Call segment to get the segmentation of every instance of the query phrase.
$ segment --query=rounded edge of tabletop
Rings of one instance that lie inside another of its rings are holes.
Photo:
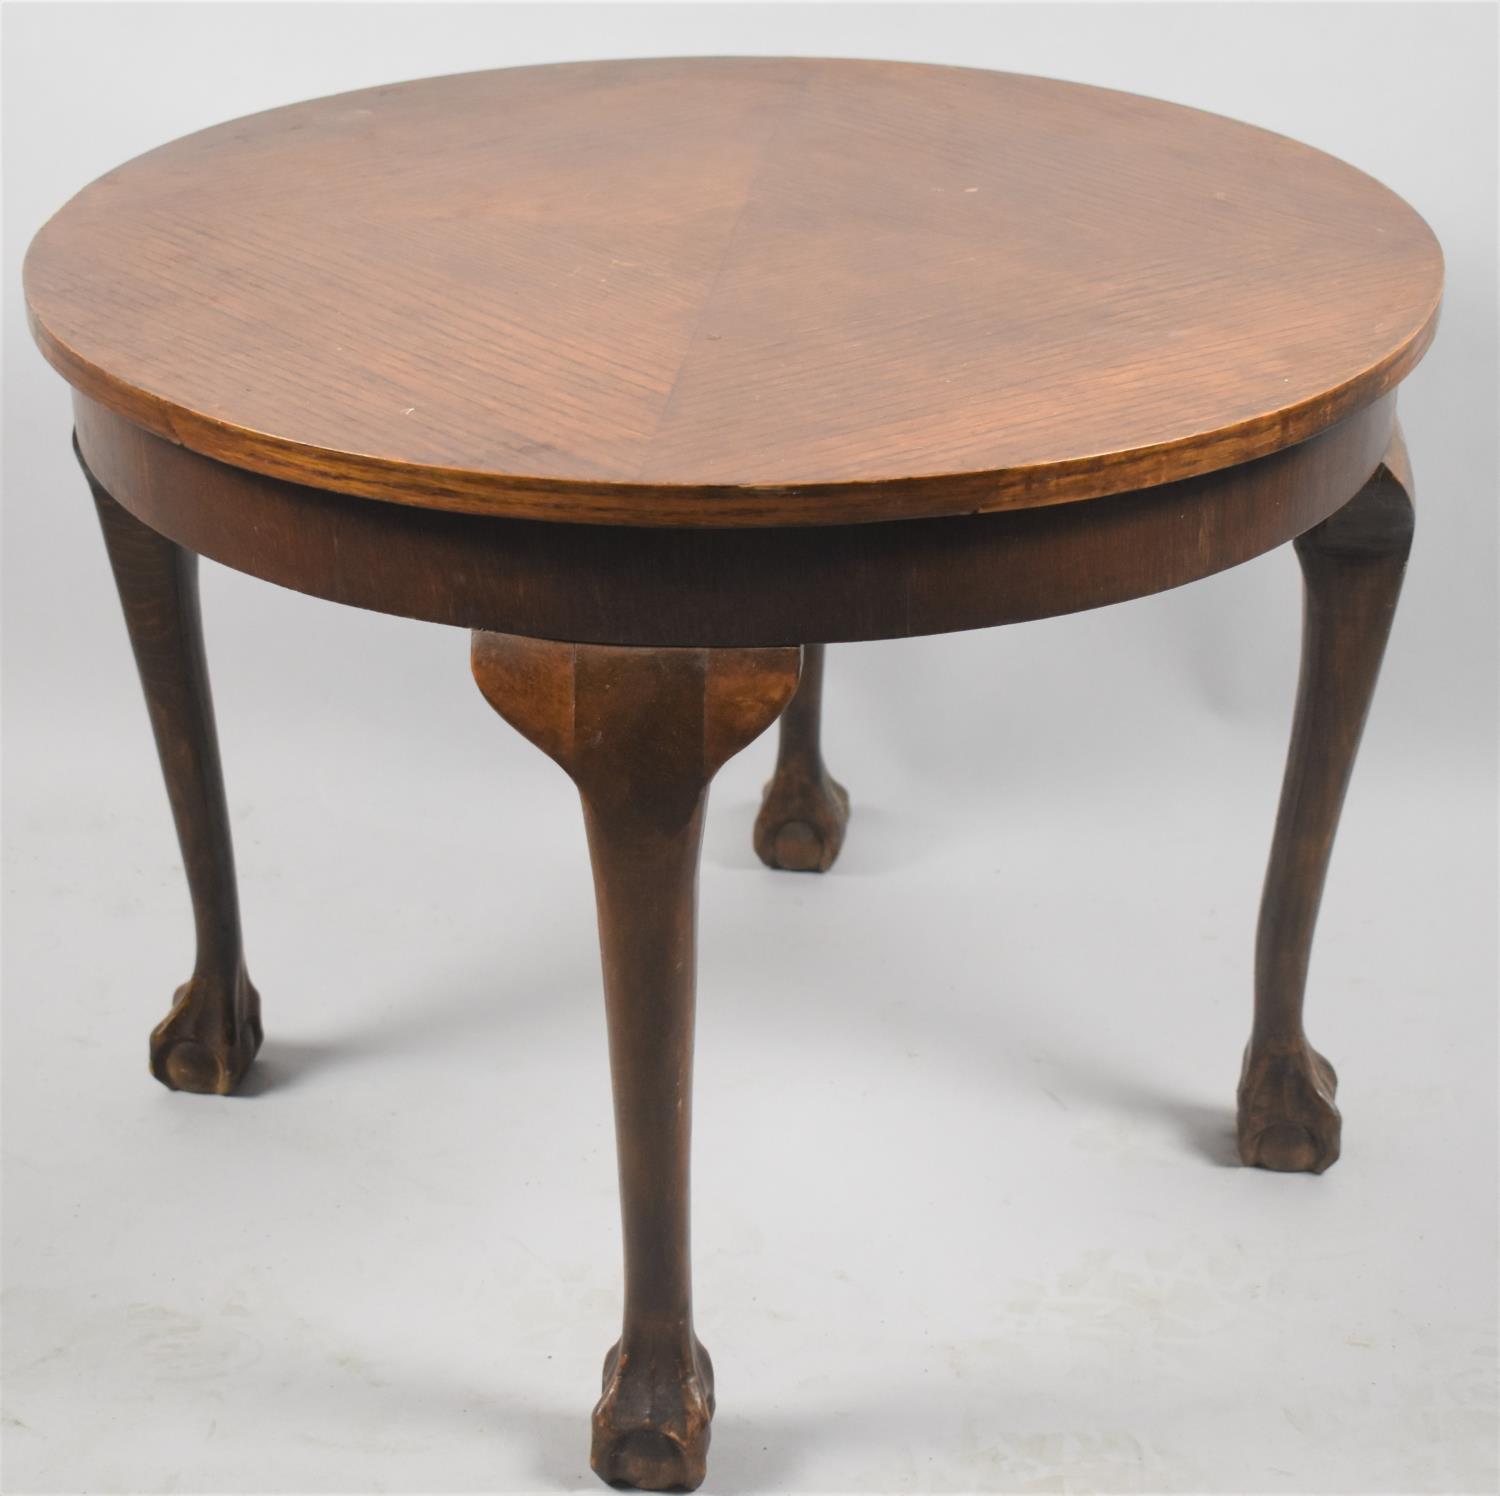
[[[1446,264],[1440,240],[1424,216],[1398,193],[1355,165],[1298,139],[1219,113],[1120,89],[1053,78],[1069,87],[1134,98],[1228,121],[1335,161],[1398,201],[1425,230],[1435,253],[1433,282],[1422,320],[1391,351],[1337,386],[1238,422],[1135,447],[1002,468],[865,478],[738,484],[573,479],[427,464],[307,444],[232,423],[133,385],[83,356],[49,327],[33,293],[33,265],[49,230],[78,196],[130,165],[170,145],[289,108],[491,72],[579,69],[616,63],[726,62],[802,64],[856,64],[978,74],[1009,72],[947,64],[868,59],[755,56],[693,59],[665,57],[554,62],[511,69],[475,69],[347,91],[258,111],[208,126],[131,157],[78,190],[37,229],[22,260],[26,323],[43,357],[74,390],[151,433],[206,458],[258,475],[359,498],[425,509],[566,524],[689,529],[815,527],[940,518],[1079,503],[1202,476],[1266,456],[1314,437],[1390,393],[1416,368],[1435,338],[1445,288]]]
[[[1232,426],[1155,445],[1022,468],[824,483],[759,485],[677,485],[601,483],[426,466],[312,447],[241,428],[150,396],[81,358],[48,330],[27,301],[27,322],[44,357],[73,389],[150,433],[228,466],[299,485],[408,507],[557,523],[652,528],[771,528],[846,525],[948,517],[1085,502],[1205,475],[1259,459],[1312,438],[1394,390],[1420,362],[1436,334],[1442,286],[1419,329],[1385,358],[1338,387],[1303,403]]]

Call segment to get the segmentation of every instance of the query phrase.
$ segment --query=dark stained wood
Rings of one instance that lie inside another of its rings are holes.
[[[1239,1090],[1238,1141],[1243,1162],[1277,1170],[1321,1173],[1339,1157],[1342,1127],[1334,1099],[1337,1078],[1329,1063],[1310,1046],[1303,1028],[1303,1004],[1313,935],[1335,834],[1402,584],[1414,528],[1413,491],[1405,449],[1398,432],[1380,468],[1353,500],[1295,542],[1306,585],[1302,661],[1291,744],[1266,881],[1256,944],[1255,1019]]]
[[[258,998],[245,967],[233,851],[200,620],[196,557],[138,521],[110,497],[86,468],[139,671],[188,879],[196,933],[196,956],[191,979],[177,990],[171,1011],[150,1036],[151,1074],[172,1089],[227,1095],[242,1078],[263,1041]]]
[[[605,1480],[649,1489],[696,1488],[704,1477],[713,1399],[712,1366],[693,1329],[689,1237],[689,1145],[695,974],[696,889],[704,810],[710,781],[721,765],[772,723],[797,688],[799,650],[641,650],[559,644],[479,632],[473,636],[472,665],[481,692],[501,715],[566,770],[580,792],[594,871],[614,1088],[623,1218],[625,1293],[623,1336],[606,1358],[603,1395],[594,1413],[593,1469]]]
[[[899,637],[991,626],[1097,607],[1184,584],[1254,557],[1312,527],[1352,497],[1377,465],[1389,441],[1395,407],[1387,398],[1305,443],[1235,469],[1095,503],[902,523],[741,531],[564,526],[371,503],[287,484],[217,464],[150,435],[80,396],[75,401],[79,439],[90,468],[136,516],[191,549],[238,569],[330,600],[437,622],[564,640],[646,646],[765,646]]]
[[[821,753],[821,717],[825,646],[811,643],[804,648],[801,680],[796,694],[781,717],[777,760],[772,780],[767,784],[753,832],[754,849],[765,864],[781,870],[826,872],[833,864],[842,846],[849,815],[849,798],[846,790],[828,772]]]
[[[225,463],[298,483],[405,504],[583,523],[741,527],[851,523],[1055,504],[1157,485],[1255,459],[1311,436],[1390,391],[1427,348],[1441,291],[1441,253],[1418,214],[1371,178],[1305,145],[1217,116],[1113,91],[1009,74],[884,62],[726,58],[587,63],[461,75],[344,94],[229,122],[160,148],[109,173],[76,197],[37,234],[24,269],[32,326],[45,355],[87,396],[148,430]]]
[[[1256,1016],[1238,1095],[1241,1157],[1272,1169],[1322,1171],[1340,1147],[1333,1068],[1308,1045],[1301,1017],[1311,941],[1333,837],[1411,541],[1411,485],[1394,419],[1394,388],[1422,355],[1435,329],[1442,256],[1417,214],[1363,174],[1293,141],[1176,106],[1056,81],[906,64],[740,58],[609,62],[471,74],[343,95],[224,124],[138,158],[89,186],[36,236],[25,269],[30,322],[43,352],[74,386],[76,429],[136,651],[194,900],[198,961],[152,1044],[152,1071],[172,1087],[227,1092],[260,1045],[258,998],[245,973],[230,840],[198,617],[196,555],[336,602],[473,629],[473,673],[490,704],[567,770],[580,790],[594,868],[616,1110],[625,1252],[624,1321],[594,1417],[593,1467],[607,1480],[659,1489],[703,1480],[714,1371],[692,1325],[688,1192],[696,881],[707,787],[719,766],[787,709],[755,844],[773,866],[827,868],[840,849],[848,802],[820,757],[824,644],[987,627],[1122,602],[1205,577],[1296,538],[1308,596],[1297,714],[1256,942]]]

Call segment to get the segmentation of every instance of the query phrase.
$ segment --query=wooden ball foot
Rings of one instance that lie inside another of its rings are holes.
[[[171,1013],[150,1035],[150,1073],[170,1089],[202,1094],[229,1095],[243,1078],[263,1042],[259,996],[242,966],[232,977],[221,979],[197,975],[177,990]]]
[[[599,1477],[613,1486],[657,1491],[694,1490],[705,1480],[711,1421],[715,1407],[712,1363],[696,1336],[686,1354],[645,1350],[626,1354],[618,1342],[605,1357],[602,1396],[594,1411],[591,1466]]]
[[[780,769],[766,788],[754,829],[754,847],[761,860],[774,869],[822,873],[831,867],[842,848],[849,814],[849,795],[819,763],[814,773]]]
[[[1334,1100],[1338,1080],[1332,1066],[1303,1039],[1290,1046],[1272,1046],[1258,1051],[1253,1044],[1247,1052],[1238,1095],[1238,1147],[1243,1164],[1284,1172],[1322,1173],[1340,1157],[1341,1119]]]

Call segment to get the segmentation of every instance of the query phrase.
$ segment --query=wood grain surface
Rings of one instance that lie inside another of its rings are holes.
[[[25,262],[29,314],[42,351],[83,394],[144,428],[226,464],[305,485],[419,506],[608,525],[793,526],[946,515],[1080,500],[1189,477],[1259,457],[1306,438],[1379,397],[1409,372],[1432,336],[1442,277],[1439,246],[1416,212],[1361,172],[1302,144],[1219,117],[1122,93],[1016,75],[898,63],[759,59],[670,59],[512,69],[425,80],[314,101],[224,124],[162,147],[98,179],[42,228]]]
[[[1305,581],[1302,657],[1293,730],[1261,907],[1255,950],[1255,1019],[1238,1090],[1238,1145],[1242,1162],[1281,1171],[1322,1172],[1340,1157],[1342,1129],[1334,1067],[1309,1044],[1302,1019],[1313,938],[1338,824],[1398,602],[1415,528],[1412,475],[1404,441],[1398,431],[1375,474],[1354,499],[1295,541]]]
[[[196,937],[196,953],[191,978],[177,989],[170,1011],[150,1036],[150,1072],[170,1089],[228,1095],[243,1078],[263,1042],[259,994],[250,980],[245,961],[234,855],[200,618],[197,556],[141,522],[103,490],[85,465],[138,668],[189,886]]]
[[[473,674],[494,709],[566,771],[579,789],[594,874],[614,1093],[625,1265],[623,1333],[605,1359],[602,1396],[593,1414],[592,1467],[609,1484],[655,1490],[693,1490],[703,1481],[715,1400],[712,1362],[693,1329],[689,1209],[692,1060],[695,1010],[697,882],[708,788],[718,769],[775,721],[797,688],[801,650],[636,649],[574,645],[476,631],[472,645]]]

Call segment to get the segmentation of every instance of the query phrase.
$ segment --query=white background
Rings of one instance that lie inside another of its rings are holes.
[[[482,704],[459,632],[335,608],[205,565],[204,604],[266,1049],[243,1099],[174,1096],[146,1076],[146,1036],[192,963],[185,891],[144,714],[88,497],[69,454],[67,390],[30,346],[19,304],[19,262],[34,229],[78,187],[128,156],[220,119],[313,95],[424,74],[589,56],[759,52],[904,57],[1038,72],[1178,99],[1301,137],[1379,176],[1428,217],[1447,250],[1450,291],[1437,344],[1400,397],[1420,490],[1414,563],[1335,859],[1312,974],[1309,1031],[1340,1070],[1346,1156],[1321,1179],[1234,1168],[1231,1101],[1249,1018],[1251,935],[1294,687],[1300,594],[1289,551],[1169,596],[1012,630],[831,651],[826,743],[856,808],[844,860],[824,879],[767,873],[748,844],[769,738],[729,765],[716,786],[704,857],[695,1208],[699,1327],[719,1370],[709,1491],[1477,1491],[1494,1489],[1496,1169],[1495,11],[1490,5],[526,7],[417,5],[8,6],[5,13],[5,1484],[10,1491],[507,1491],[587,1488],[587,1415],[618,1316],[618,1222],[591,893],[577,803],[564,777]]]

